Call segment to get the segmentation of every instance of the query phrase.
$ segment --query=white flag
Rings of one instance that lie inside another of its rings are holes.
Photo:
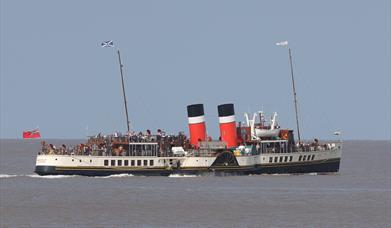
[[[110,41],[106,41],[101,43],[101,47],[114,47],[113,40],[108,40]]]
[[[288,41],[284,41],[276,43],[277,46],[288,46]]]

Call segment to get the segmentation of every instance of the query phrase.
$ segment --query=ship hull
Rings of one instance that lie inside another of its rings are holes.
[[[203,167],[168,169],[163,168],[131,170],[131,169],[98,168],[96,167],[68,167],[46,166],[36,166],[35,172],[40,175],[70,175],[93,176],[106,176],[120,174],[130,174],[136,176],[168,176],[172,174],[185,175],[212,175],[216,176],[235,175],[267,174],[292,174],[315,173],[334,173],[339,171],[340,159],[338,158],[324,161],[301,163],[282,164],[270,165],[260,165],[248,167],[209,167],[205,168]]]

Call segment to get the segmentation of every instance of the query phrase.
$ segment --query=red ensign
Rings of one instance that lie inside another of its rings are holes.
[[[34,130],[30,131],[23,131],[23,137],[24,139],[29,138],[40,138],[41,136],[39,130]]]

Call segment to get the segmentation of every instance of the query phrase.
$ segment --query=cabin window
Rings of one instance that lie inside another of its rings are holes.
[[[269,157],[269,163],[272,163],[273,161],[273,157]]]
[[[115,166],[115,160],[111,160],[111,166]]]
[[[293,158],[293,156],[290,156],[289,162],[292,162]]]
[[[300,154],[298,161],[301,161],[302,160],[302,156]]]
[[[289,161],[288,160],[288,156],[285,156],[284,161],[285,162]]]
[[[316,155],[312,155],[311,160],[314,160],[315,156]]]
[[[122,160],[118,160],[117,163],[118,166],[122,166]]]
[[[131,166],[135,166],[135,160],[131,160]]]
[[[129,166],[129,160],[124,160],[124,166]]]
[[[143,160],[143,166],[147,166],[148,164],[148,160]]]
[[[90,160],[90,163],[92,163],[92,160]]]
[[[303,161],[306,161],[306,155],[303,156]]]
[[[80,158],[79,162],[81,163],[82,161]]]
[[[275,157],[274,160],[274,162],[278,162],[278,157]]]
[[[283,161],[283,157],[281,156],[279,160],[279,162],[282,162]]]
[[[141,160],[137,160],[137,166],[141,166]]]
[[[108,160],[104,160],[104,166],[108,166],[109,163]]]
[[[150,166],[153,166],[154,164],[154,160],[150,160]]]

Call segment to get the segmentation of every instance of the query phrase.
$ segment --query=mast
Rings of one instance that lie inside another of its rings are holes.
[[[125,92],[124,82],[123,73],[123,67],[120,54],[120,50],[118,49],[117,53],[118,53],[119,64],[120,70],[120,74],[121,78],[122,86],[123,97],[125,110],[126,118],[127,132],[130,132],[130,123],[128,115],[127,102]]]
[[[288,48],[289,52],[290,67],[291,73],[292,86],[294,99],[295,111],[296,121],[298,137],[298,142],[300,143],[301,141],[300,130],[299,126],[297,102],[297,96],[295,86],[294,76],[293,69],[292,59],[291,48]]]

